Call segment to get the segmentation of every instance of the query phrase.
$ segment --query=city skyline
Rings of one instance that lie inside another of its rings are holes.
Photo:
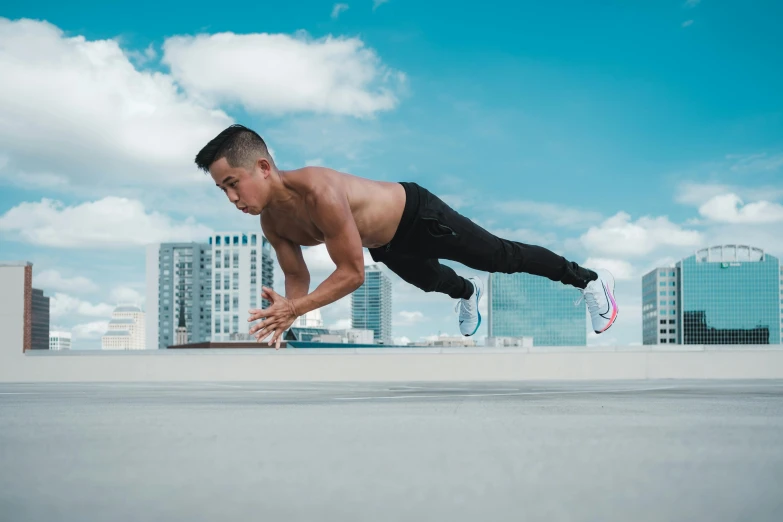
[[[151,16],[136,4],[113,3],[78,11],[65,4],[11,4],[0,19],[0,68],[10,80],[0,84],[0,120],[15,123],[0,127],[0,234],[4,258],[28,260],[35,264],[34,284],[51,296],[51,328],[72,330],[74,347],[97,348],[115,303],[133,301],[145,305],[145,246],[154,243],[202,241],[218,230],[260,230],[259,221],[237,211],[192,160],[199,149],[226,126],[240,122],[260,132],[282,170],[317,164],[379,181],[416,181],[478,224],[505,238],[546,247],[586,266],[610,268],[617,281],[618,320],[604,335],[587,332],[587,345],[642,343],[641,275],[711,245],[743,242],[783,258],[783,97],[783,72],[769,64],[780,63],[783,44],[776,22],[783,16],[783,4],[769,1],[754,5],[710,1],[647,5],[589,4],[578,2],[497,5],[478,10],[456,10],[448,21],[437,4],[418,5],[390,0],[377,9],[356,4],[332,17],[332,6],[304,0],[295,7],[241,2],[233,10],[179,9],[176,16]],[[391,321],[400,342],[459,332],[451,298],[421,292],[390,274],[395,296]],[[305,249],[315,289],[334,267],[323,246]],[[345,298],[321,310],[325,326],[338,327],[350,322],[350,299]],[[465,277],[486,275],[446,261]],[[488,333],[484,324],[475,335],[478,342]]]
[[[764,286],[755,290],[756,292],[763,291],[772,296],[775,307],[773,322],[774,329],[761,343],[777,344],[783,342],[783,267],[778,258],[767,253],[760,247],[733,243],[728,245],[715,245],[694,251],[691,255],[675,261],[668,265],[656,267],[638,278],[643,296],[643,306],[640,318],[643,326],[641,333],[643,344],[683,344],[683,325],[696,319],[683,320],[683,315],[678,312],[681,308],[680,278],[683,262],[698,262],[716,256],[716,252],[732,252],[734,256],[742,256],[741,252],[747,252],[746,256],[720,263],[723,269],[728,266],[739,266],[743,263],[767,260],[771,267]],[[577,346],[585,344],[581,339],[558,342],[550,342],[556,338],[562,340],[574,335],[560,331],[553,337],[552,328],[544,328],[545,335],[552,338],[542,342],[539,334],[537,343],[535,334],[536,326],[522,320],[529,305],[524,303],[544,299],[552,301],[550,308],[557,310],[565,305],[563,317],[575,318],[574,311],[569,309],[575,304],[566,299],[562,299],[555,294],[561,293],[565,295],[568,288],[564,288],[562,292],[543,293],[547,284],[552,285],[550,281],[541,281],[527,274],[497,274],[487,279],[488,287],[488,294],[485,301],[482,301],[482,313],[491,332],[493,323],[492,310],[492,293],[502,296],[500,310],[504,318],[500,321],[501,327],[495,326],[493,337],[529,338],[534,346]],[[389,279],[395,275],[380,265],[372,263],[364,267],[369,274],[380,274],[381,278],[376,281],[371,278],[374,291],[383,286],[390,298],[393,291]],[[354,325],[350,324],[324,325],[320,308],[309,314],[309,317],[317,317],[319,327],[329,330],[344,330]],[[209,243],[216,236],[211,236],[206,244],[196,243],[169,245],[171,253],[175,248],[213,247]],[[390,337],[392,344],[416,344],[406,338],[407,331],[395,332],[396,336]],[[147,249],[147,261],[158,258],[161,245],[154,245]],[[175,299],[177,310],[172,316],[174,336],[175,340],[179,321],[179,300]],[[51,348],[51,335],[57,337],[64,333],[71,336],[72,332],[60,332],[52,328],[46,345]],[[658,323],[659,313],[665,313],[666,332],[658,331],[661,327]],[[34,289],[33,300],[49,299],[42,290]],[[579,314],[578,321],[587,323],[584,306],[578,307]],[[432,342],[438,338],[449,334],[440,332],[427,339]],[[212,278],[204,280],[210,283],[201,290],[212,291]],[[484,345],[485,338],[473,337],[478,346]],[[666,298],[657,295],[665,284]],[[508,312],[521,314],[515,322]],[[113,329],[109,327],[117,321],[108,321],[105,333]],[[272,258],[266,261],[267,271],[271,271]],[[73,346],[69,343],[65,349],[85,349],[78,346]],[[211,259],[211,250],[207,249],[208,254],[205,258],[208,264]],[[296,325],[301,327],[306,318],[300,318]],[[220,233],[221,239],[227,234],[232,238],[234,233]],[[517,326],[507,324],[509,316]],[[270,248],[264,237],[259,235],[263,239],[261,243]],[[353,300],[356,292],[346,296]],[[389,303],[386,309],[390,309],[393,299],[389,299]],[[529,287],[526,291],[520,292],[521,287]],[[242,238],[243,232],[237,232],[238,238]],[[360,287],[359,292],[364,292],[367,287]],[[390,316],[385,322],[391,326]],[[714,299],[717,295],[710,295],[709,299]],[[756,256],[760,259],[745,258]],[[366,326],[360,325],[356,328],[363,328]],[[750,341],[738,341],[742,344]],[[734,306],[729,304],[719,306]],[[496,325],[499,319],[495,317]],[[494,313],[499,314],[497,308]],[[356,317],[354,312],[351,317]],[[190,338],[188,342],[193,342]]]

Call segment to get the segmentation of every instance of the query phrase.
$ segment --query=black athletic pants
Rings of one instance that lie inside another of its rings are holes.
[[[525,244],[500,238],[487,231],[451,208],[439,198],[424,188],[414,183],[402,182],[406,195],[406,203],[398,229],[390,243],[381,247],[368,249],[374,261],[381,262],[407,282],[426,292],[438,292],[446,294],[453,298],[468,298],[473,293],[472,285],[452,269],[439,263],[438,259],[446,259],[458,262],[477,270],[489,272],[514,273],[523,272],[541,276],[583,289],[589,281],[597,278],[596,274],[543,247]]]

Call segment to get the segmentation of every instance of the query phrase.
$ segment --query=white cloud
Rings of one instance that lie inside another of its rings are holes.
[[[99,339],[108,329],[108,321],[95,321],[93,322],[85,323],[76,325],[71,329],[72,335],[74,339]]]
[[[352,323],[351,319],[347,318],[341,318],[329,326],[329,329],[338,330],[343,330],[352,328]]]
[[[141,202],[124,198],[107,197],[97,201],[68,206],[45,198],[36,203],[25,202],[7,211],[0,219],[0,232],[14,233],[23,241],[39,245],[69,248],[140,246],[151,243],[173,241],[202,241],[211,234],[211,230],[189,218],[180,223],[174,222],[169,216],[155,212],[148,213]]]
[[[136,290],[132,288],[124,286],[114,287],[111,293],[111,301],[118,304],[130,304],[142,307],[145,301],[145,296]]]
[[[496,209],[509,214],[534,216],[550,224],[565,227],[583,228],[587,225],[600,221],[602,215],[598,212],[579,209],[556,204],[522,200],[516,201],[501,202],[494,206]]]
[[[675,196],[675,200],[679,203],[696,206],[700,206],[716,196],[732,193],[739,195],[742,199],[757,200],[772,200],[783,197],[783,186],[761,186],[751,187],[720,183],[705,183],[686,181],[680,183],[677,187]]]
[[[727,160],[731,161],[730,171],[743,174],[751,174],[778,171],[783,165],[783,153],[769,155],[767,152],[763,153],[732,155],[727,155]]]
[[[158,56],[153,44],[149,44],[147,48],[143,52],[131,50],[126,52],[129,58],[138,66],[142,66],[156,59]]]
[[[313,39],[303,32],[294,35],[259,33],[243,35],[227,32],[212,35],[176,36],[165,40],[163,62],[170,66],[173,77],[190,92],[210,105],[222,103],[240,103],[249,111],[279,115],[292,112],[310,112],[364,117],[395,108],[398,102],[395,92],[403,86],[405,76],[383,65],[377,55],[358,38],[332,37]]]
[[[382,5],[389,2],[391,0],[373,0],[373,11],[375,10]]]
[[[105,303],[93,304],[63,293],[56,293],[50,299],[50,315],[54,318],[59,318],[71,314],[93,317],[110,317],[115,307]]]
[[[349,9],[349,5],[344,3],[336,3],[338,4],[334,4],[333,9],[331,13],[331,17],[332,19],[336,19],[339,17],[340,13],[345,11]]]
[[[692,25],[694,21],[692,20],[687,20],[682,23],[682,27],[688,27]]]
[[[56,270],[49,269],[33,275],[33,285],[39,288],[46,290],[76,293],[89,292],[94,292],[98,290],[98,286],[88,278],[81,276],[65,277]]]
[[[312,276],[317,276],[327,275],[335,270],[336,266],[330,256],[325,244],[320,244],[315,246],[302,248],[303,257]],[[363,249],[364,261],[365,265],[373,264],[374,262],[371,257],[368,250]],[[310,278],[312,283],[314,278]]]
[[[407,325],[412,325],[417,323],[423,321],[425,317],[423,313],[419,311],[401,311],[397,314],[398,316],[398,321],[395,323],[402,326]]]
[[[407,346],[411,341],[408,337],[404,336],[400,337],[394,337],[393,340],[393,344],[397,346]]]
[[[115,40],[89,40],[82,36],[68,37],[57,27],[48,23],[30,20],[11,21],[0,17],[0,70],[4,73],[0,86],[0,159],[0,176],[11,180],[21,178],[27,184],[65,187],[71,185],[129,186],[143,184],[169,185],[204,179],[193,163],[196,152],[211,138],[233,122],[224,112],[205,106],[182,93],[169,75],[153,71],[142,72],[137,70]],[[153,51],[146,51],[144,56],[150,60]]]
[[[618,259],[600,258],[589,258],[581,265],[592,270],[599,269],[606,269],[614,276],[615,280],[632,280],[635,276],[635,272],[633,266],[627,261]]]
[[[749,224],[770,223],[783,221],[783,205],[767,201],[761,201],[745,204],[738,195],[731,193],[715,196],[700,206],[699,214],[716,222],[733,223],[745,223]]]
[[[701,1],[702,0],[686,0],[684,4],[685,7],[692,8],[696,7]]]
[[[601,225],[592,227],[580,237],[581,244],[595,257],[640,257],[651,253],[660,247],[665,246],[689,247],[699,245],[703,243],[701,232],[683,229],[679,225],[672,223],[664,216],[654,218],[645,216],[632,223],[630,215],[624,212],[620,212],[604,221]]]

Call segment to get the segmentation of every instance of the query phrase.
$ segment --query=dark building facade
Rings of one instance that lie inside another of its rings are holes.
[[[50,297],[44,296],[43,290],[32,288],[31,308],[32,318],[31,343],[31,349],[36,350],[49,350],[50,312]]]

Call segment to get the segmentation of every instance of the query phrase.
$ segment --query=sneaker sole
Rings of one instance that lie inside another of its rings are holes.
[[[476,307],[478,318],[478,322],[475,329],[474,329],[472,333],[468,334],[463,334],[466,336],[473,336],[478,330],[481,324],[481,316],[479,308],[480,299],[481,295],[481,290],[477,288]]]
[[[612,326],[616,319],[619,313],[619,308],[617,305],[613,294],[614,288],[610,289],[607,288],[607,292],[611,301],[612,305],[613,311],[612,317],[610,318],[609,322],[603,329],[599,331],[594,332],[598,334],[605,332]]]

